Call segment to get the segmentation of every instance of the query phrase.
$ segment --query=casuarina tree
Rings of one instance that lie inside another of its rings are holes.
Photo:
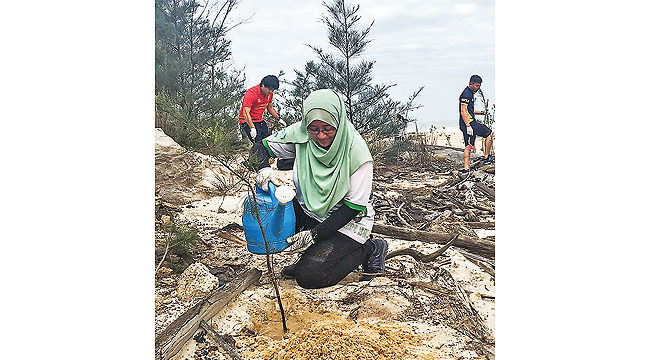
[[[373,84],[372,71],[376,61],[361,59],[366,47],[370,42],[369,34],[374,22],[365,27],[360,24],[359,5],[352,5],[344,0],[335,0],[324,4],[326,11],[319,19],[326,25],[328,41],[335,51],[329,52],[320,47],[309,45],[318,57],[316,62],[311,61],[306,64],[304,71],[294,70],[297,79],[287,83],[293,87],[285,104],[288,111],[299,115],[302,101],[311,91],[321,88],[332,88],[342,95],[349,119],[361,133],[367,137],[384,137],[398,133],[407,125],[403,121],[396,121],[396,115],[400,108],[400,102],[391,99],[387,91],[394,85]]]
[[[232,13],[239,0],[209,1],[204,3],[194,0],[155,0],[155,71],[156,115],[165,125],[165,131],[180,144],[189,147],[198,147],[201,141],[197,134],[208,133],[226,143],[236,142],[237,129],[234,115],[244,90],[243,77],[240,72],[230,69],[229,61],[231,57],[230,42],[226,37],[227,32],[240,23],[231,21]]]

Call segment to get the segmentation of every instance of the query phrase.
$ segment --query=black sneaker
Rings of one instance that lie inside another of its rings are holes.
[[[496,162],[495,161],[495,157],[492,155],[488,155],[488,157],[484,159],[484,164],[488,164]]]
[[[291,279],[295,279],[296,273],[296,264],[292,264],[285,267],[281,270],[281,274],[283,277],[283,278],[291,280]]]
[[[385,260],[387,253],[387,243],[383,238],[374,237],[367,240],[371,241],[375,248],[372,254],[368,258],[362,265],[363,273],[365,273],[361,276],[360,281],[368,281],[379,275],[383,275],[385,271]]]

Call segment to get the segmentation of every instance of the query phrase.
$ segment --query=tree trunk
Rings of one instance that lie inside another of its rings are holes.
[[[414,241],[420,241],[428,243],[435,243],[444,245],[450,241],[454,236],[454,234],[438,232],[431,232],[407,229],[388,225],[379,224],[375,223],[371,232],[405,240]],[[475,239],[465,236],[460,236],[455,241],[453,245],[455,247],[462,248],[470,252],[490,259],[495,259],[494,251],[495,243],[480,239]]]
[[[240,293],[261,277],[261,271],[255,268],[252,268],[242,273],[236,277],[229,283],[222,288],[214,290],[209,296],[182,314],[156,337],[155,342],[156,359],[168,360],[180,351],[185,344],[194,334],[199,327],[201,320],[206,320],[212,318]]]

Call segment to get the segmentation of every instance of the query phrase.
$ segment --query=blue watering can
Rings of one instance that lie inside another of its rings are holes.
[[[295,215],[292,201],[289,201],[285,204],[280,203],[275,195],[276,189],[275,185],[269,181],[269,192],[267,193],[257,186],[255,195],[257,202],[259,213],[270,254],[277,253],[287,248],[290,244],[286,242],[287,238],[295,234]],[[266,248],[260,227],[255,216],[252,211],[254,204],[251,194],[244,200],[244,209],[242,222],[248,251],[255,254],[267,254]]]

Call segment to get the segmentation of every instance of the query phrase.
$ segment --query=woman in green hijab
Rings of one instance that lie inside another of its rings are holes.
[[[387,247],[386,240],[371,236],[374,212],[370,199],[372,187],[373,161],[365,141],[347,119],[344,103],[336,93],[328,88],[312,92],[305,100],[302,113],[302,120],[268,137],[251,148],[251,155],[259,160],[257,184],[264,189],[268,189],[268,181],[274,177],[268,163],[269,156],[284,159],[294,159],[293,178],[296,189],[296,196],[293,202],[296,218],[296,234],[287,241],[296,241],[290,249],[307,248],[295,264],[285,267],[282,272],[285,277],[294,278],[302,288],[320,288],[334,285],[361,265],[363,269],[362,281],[369,280],[375,276],[383,273]]]

